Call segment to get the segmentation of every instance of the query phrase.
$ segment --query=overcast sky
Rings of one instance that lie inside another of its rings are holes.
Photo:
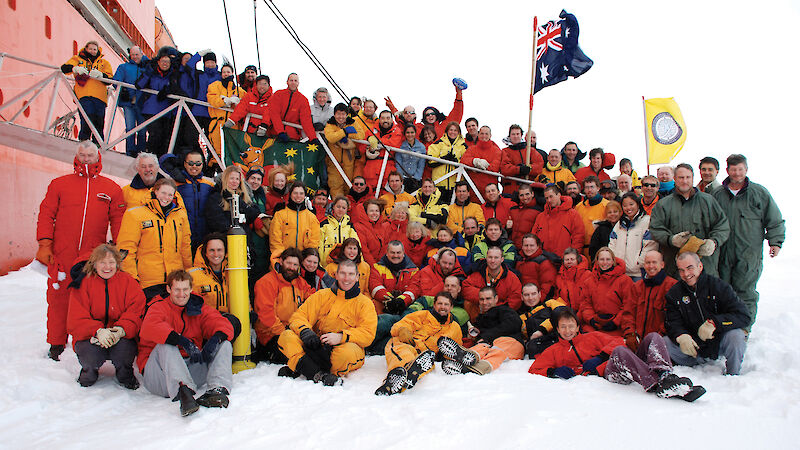
[[[493,139],[499,144],[513,122],[527,128],[531,62],[532,20],[536,14],[541,22],[556,18],[562,8],[576,15],[580,25],[580,46],[596,64],[585,75],[543,90],[535,96],[534,125],[541,149],[561,148],[566,141],[575,140],[583,151],[598,147],[632,159],[640,176],[646,172],[641,97],[675,97],[687,124],[687,144],[673,163],[685,161],[695,165],[706,154],[722,160],[730,153],[741,152],[751,157],[751,169],[761,172],[760,181],[770,185],[765,173],[790,175],[787,158],[800,150],[793,135],[800,118],[797,50],[800,7],[791,1],[725,2],[673,1],[669,2],[527,1],[523,2],[367,1],[311,2],[313,1],[275,1],[298,33],[349,96],[359,95],[375,99],[383,110],[383,96],[390,95],[398,107],[413,104],[419,112],[429,104],[449,113],[455,93],[450,80],[457,75],[470,83],[464,94],[465,115],[493,127]],[[257,2],[261,69],[271,77],[274,89],[283,89],[289,72],[300,73],[300,90],[310,98],[316,87],[329,85],[261,0]],[[181,50],[193,51],[211,47],[219,56],[231,54],[221,0],[156,1]],[[257,62],[253,18],[253,1],[227,0],[237,69]]]

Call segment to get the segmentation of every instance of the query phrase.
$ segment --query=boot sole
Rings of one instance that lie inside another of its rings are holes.
[[[225,396],[220,395],[218,396],[212,396],[204,398],[199,398],[196,400],[198,405],[209,408],[216,407],[220,407],[227,408],[229,404],[229,399]]]
[[[456,361],[450,360],[449,359],[442,362],[442,370],[445,374],[452,375],[458,375],[463,374],[464,366],[460,363]]]
[[[375,391],[375,395],[393,395],[402,392],[404,386],[407,378],[406,370],[402,367],[398,367],[393,369],[388,373],[384,384]]]
[[[465,366],[473,366],[479,359],[478,354],[458,344],[457,342],[450,338],[444,337],[437,342],[440,353],[446,358],[459,363]]]
[[[194,403],[185,408],[181,408],[181,416],[184,417],[188,416],[198,411],[200,406],[199,404],[195,403]]]
[[[679,398],[685,401],[689,402],[693,402],[706,393],[706,389],[702,386],[696,385],[698,386],[693,386],[691,390],[685,395]]]
[[[406,370],[407,374],[405,384],[405,389],[409,389],[413,388],[420,378],[433,369],[435,360],[435,353],[429,350],[419,355]]]

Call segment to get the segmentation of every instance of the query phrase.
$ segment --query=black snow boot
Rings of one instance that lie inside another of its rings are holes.
[[[312,377],[315,383],[321,383],[325,386],[334,386],[343,384],[343,380],[339,377],[333,374],[324,371],[320,371]]]
[[[656,385],[649,390],[661,398],[682,397],[688,394],[692,388],[693,385],[690,379],[684,377],[680,377],[673,373],[665,373]]]
[[[321,371],[319,365],[307,355],[302,356],[296,366],[296,372],[306,377],[306,380],[313,381],[316,374]]]
[[[694,385],[687,394],[680,397],[683,400],[689,402],[693,402],[706,393],[706,389],[702,386],[698,385]]]
[[[300,373],[292,370],[289,366],[282,366],[278,371],[277,375],[280,377],[285,377],[295,379],[299,377]]]
[[[465,366],[471,366],[478,362],[480,359],[479,355],[474,351],[464,347],[451,338],[442,335],[437,342],[439,350],[444,357],[445,358],[459,363]]]
[[[415,360],[410,363],[406,369],[407,374],[405,384],[405,389],[411,389],[419,380],[422,377],[433,369],[435,360],[435,354],[432,350],[427,350],[420,354]]]
[[[62,345],[51,345],[48,353],[48,357],[51,359],[55,361],[60,361],[60,356],[64,351],[66,346]]]
[[[384,383],[375,391],[375,395],[393,395],[403,391],[407,380],[407,373],[405,367],[397,367],[388,372]]]
[[[98,370],[88,370],[81,368],[77,382],[83,387],[88,387],[94,385],[98,379],[99,375]]]
[[[200,405],[206,407],[222,407],[227,408],[229,404],[229,398],[228,400],[229,391],[224,387],[216,387],[208,390],[195,401]]]
[[[199,405],[193,396],[196,393],[190,388],[184,384],[180,383],[178,392],[176,396],[172,401],[180,401],[180,412],[183,417],[193,414],[199,409]]]

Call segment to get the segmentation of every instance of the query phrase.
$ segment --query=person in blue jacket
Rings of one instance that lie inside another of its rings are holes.
[[[141,107],[142,115],[148,120],[171,105],[175,101],[167,97],[170,94],[179,94],[180,90],[177,85],[177,67],[173,67],[173,56],[162,48],[156,57],[147,67],[145,71],[135,84],[138,89],[151,89],[159,92],[156,94],[144,93]],[[168,148],[175,114],[173,111],[153,122],[147,127],[148,135],[146,146],[147,151],[160,157],[166,153]]]
[[[209,50],[202,50],[189,58],[186,64],[181,66],[179,74],[179,85],[187,97],[205,102],[207,98],[208,86],[216,81],[221,81],[221,75],[217,67],[216,54]],[[181,119],[180,132],[180,140],[183,146],[199,149],[199,132],[189,118],[184,114]],[[207,105],[188,104],[193,115],[205,133],[208,138],[211,120]],[[197,70],[195,66],[202,58],[203,64],[203,70]]]
[[[412,192],[418,189],[422,179],[426,161],[425,159],[397,152],[395,158],[397,171],[401,173],[403,177],[406,191]],[[412,124],[408,124],[404,130],[404,135],[405,139],[400,147],[401,149],[422,154],[426,154],[426,147],[416,137],[416,129]]]
[[[186,153],[183,159],[183,166],[181,173],[186,181],[178,183],[177,191],[181,194],[185,204],[191,232],[192,252],[198,247],[207,233],[206,221],[204,212],[207,200],[214,187],[214,183],[203,177],[204,157],[200,151],[192,149]]]
[[[126,131],[129,131],[144,122],[141,107],[143,97],[142,93],[129,88],[121,88],[117,105],[123,109]],[[142,52],[139,46],[134,46],[129,49],[129,61],[119,65],[113,77],[117,81],[133,84],[144,74],[149,60]],[[133,157],[145,149],[146,139],[146,129],[144,128],[126,138],[126,155]]]

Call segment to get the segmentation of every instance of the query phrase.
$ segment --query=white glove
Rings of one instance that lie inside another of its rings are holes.
[[[113,95],[113,94],[115,90],[115,86],[113,85],[108,85],[107,88],[107,93],[109,96]]]
[[[689,240],[692,235],[689,231],[684,231],[671,236],[671,243],[674,247],[679,248],[683,247]]]
[[[88,75],[89,73],[89,71],[85,68],[81,66],[74,66],[72,70],[74,74],[79,75]]]
[[[235,127],[236,124],[235,123],[232,119],[227,119],[223,126],[223,127],[230,128]]]
[[[700,256],[706,257],[707,256],[711,256],[714,252],[716,248],[716,242],[712,239],[706,239],[702,245],[701,244],[696,253]]]
[[[212,49],[204,49],[197,52],[201,57],[204,56],[209,53],[212,52]]]
[[[229,97],[225,96],[221,96],[221,98],[223,102],[226,107],[230,107],[231,105],[231,101]]]
[[[489,163],[487,160],[479,158],[474,158],[473,161],[473,166],[479,169],[485,170],[489,167]]]
[[[104,73],[96,69],[92,69],[89,73],[89,76],[93,78],[102,78],[105,76]]]
[[[698,328],[698,336],[701,340],[706,341],[712,339],[716,328],[712,320],[707,320]]]
[[[240,101],[240,98],[237,96],[232,96],[228,98],[232,105],[238,105]]]
[[[683,334],[675,338],[680,347],[681,352],[689,356],[693,357],[697,357],[697,349],[699,349],[698,345],[689,334]]]
[[[112,333],[114,338],[114,341],[112,345],[114,345],[120,341],[120,340],[126,336],[125,330],[120,326],[115,326],[109,329],[113,332]]]
[[[101,328],[96,331],[95,335],[99,343],[102,348],[109,348],[115,343],[114,339],[114,335],[110,328]]]
[[[256,134],[257,136],[262,137],[266,135],[267,133],[267,128],[262,125],[259,125],[257,129]]]

